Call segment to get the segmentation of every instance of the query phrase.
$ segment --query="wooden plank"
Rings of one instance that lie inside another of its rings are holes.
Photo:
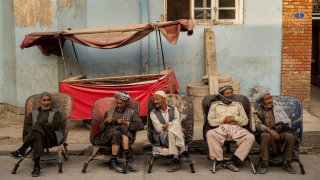
[[[149,77],[154,76],[158,76],[161,74],[146,74],[144,75],[138,75],[124,76],[110,77],[98,78],[82,79],[77,79],[71,78],[61,81],[61,82],[73,84],[74,83],[78,83],[95,82],[108,81],[112,80],[127,79],[134,79],[142,77]],[[75,78],[79,78],[78,76]]]
[[[215,59],[216,54],[216,50],[214,40],[214,33],[211,28],[205,28],[205,51],[206,69],[206,76],[208,76],[208,80],[209,90],[210,94],[217,94],[218,92],[218,78],[217,74],[216,57]]]

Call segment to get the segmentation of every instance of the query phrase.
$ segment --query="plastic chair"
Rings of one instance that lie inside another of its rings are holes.
[[[52,96],[53,104],[52,104],[54,108],[55,108],[60,112],[63,123],[64,139],[61,143],[56,146],[50,147],[46,147],[46,149],[45,153],[41,156],[40,161],[44,161],[46,162],[52,160],[57,160],[58,164],[58,172],[61,173],[62,171],[62,157],[67,161],[69,158],[69,154],[67,149],[67,145],[66,141],[68,136],[68,127],[70,120],[71,112],[73,103],[72,101],[72,97],[66,94],[60,93],[52,93],[51,96]],[[41,94],[36,94],[31,96],[26,100],[25,109],[25,116],[26,116],[31,113],[33,109],[37,109],[40,105],[39,103],[40,97]],[[32,157],[28,155],[32,152],[32,149],[30,149],[26,152],[25,156],[17,161],[13,170],[12,169],[12,174],[16,174],[16,172],[20,164],[26,157]],[[50,153],[49,148],[53,148],[57,147],[59,151],[55,152],[51,152]],[[23,140],[27,134],[23,133]],[[26,128],[25,126],[24,129]]]
[[[93,146],[93,150],[89,158],[84,164],[82,171],[84,173],[86,173],[87,168],[89,164],[92,160],[101,160],[106,162],[110,160],[112,158],[106,158],[97,156],[99,152],[103,150],[107,151],[107,152],[111,150],[111,143],[110,146],[101,146],[97,145],[94,143],[94,139],[99,132],[100,131],[99,126],[100,123],[104,121],[104,115],[106,111],[110,108],[115,108],[116,106],[116,99],[113,97],[105,97],[107,98],[102,98],[97,100],[94,104],[92,111],[91,129],[90,136],[90,142]],[[129,104],[129,108],[133,109],[138,115],[140,111],[140,106],[139,102],[134,99],[130,99]],[[130,131],[128,132],[132,134],[129,137],[129,143],[131,146],[134,142],[136,137],[136,131]],[[123,160],[125,166],[123,174],[127,172],[127,163]],[[104,153],[104,155],[109,154],[111,153]]]
[[[209,95],[204,97],[202,101],[202,107],[204,119],[203,132],[203,137],[206,142],[206,135],[209,130],[215,128],[210,126],[207,119],[207,118],[211,104],[214,102],[219,100],[217,94],[213,94],[215,95]],[[234,94],[234,96],[233,100],[241,103],[243,106],[249,121],[248,120],[248,124],[243,127],[248,130],[248,131],[252,133],[251,125],[252,121],[251,105],[249,100],[246,96],[239,94]],[[230,140],[226,140],[224,144],[226,148],[226,153],[230,153],[231,152],[230,147],[230,143],[234,143],[234,141]],[[256,170],[254,165],[250,159],[247,155],[246,159],[249,163],[251,167],[254,174],[256,174]],[[215,173],[216,169],[216,162],[214,159],[212,162],[212,173]]]
[[[175,106],[178,110],[180,114],[180,118],[182,118],[181,124],[182,128],[186,129],[186,132],[184,133],[185,143],[186,145],[190,143],[192,141],[193,137],[194,126],[193,115],[192,102],[190,97],[181,95],[173,94],[167,94],[167,104]],[[151,173],[152,171],[154,161],[158,159],[171,158],[174,156],[171,154],[164,153],[160,153],[154,150],[158,147],[155,145],[155,141],[153,135],[154,129],[151,118],[150,117],[150,113],[154,107],[152,98],[151,98],[148,103],[148,114],[147,118],[148,138],[149,142],[153,145],[151,157],[149,161],[148,168],[148,173]],[[195,173],[194,165],[193,164],[189,164],[190,169],[192,173]]]
[[[291,127],[295,130],[296,134],[296,137],[300,145],[301,141],[302,143],[303,131],[303,110],[301,101],[293,97],[289,96],[273,96],[273,101],[276,102],[281,105],[281,106],[291,120]],[[300,170],[302,174],[305,174],[305,170],[303,165],[300,160],[298,152],[300,151],[296,150],[293,153],[293,157],[292,161],[298,162]],[[281,157],[270,156],[269,163],[271,164],[278,165],[282,165],[284,159]],[[255,165],[256,170],[262,160],[262,156],[259,156],[258,160]],[[255,103],[255,109],[256,109],[260,108],[261,104]]]

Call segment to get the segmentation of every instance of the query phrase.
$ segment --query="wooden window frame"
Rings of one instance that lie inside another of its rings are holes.
[[[198,19],[194,19],[194,10],[196,9],[194,6],[194,0],[190,0],[190,16],[196,24],[202,25],[223,24],[243,24],[243,14],[244,0],[235,0],[235,8],[228,8],[223,7],[219,8],[218,6],[219,0],[211,0],[211,8],[207,8],[210,9],[211,9],[211,19],[203,20]],[[231,9],[235,9],[235,19],[219,19],[219,14],[218,14],[220,9],[224,10]],[[167,20],[167,0],[164,0],[164,19]],[[204,8],[197,8],[200,9],[206,9]]]

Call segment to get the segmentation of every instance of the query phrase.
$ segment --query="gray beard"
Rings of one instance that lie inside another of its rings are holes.
[[[266,104],[268,105],[264,106],[264,108],[269,110],[273,108],[274,104],[273,106],[273,103],[269,103],[271,104]]]

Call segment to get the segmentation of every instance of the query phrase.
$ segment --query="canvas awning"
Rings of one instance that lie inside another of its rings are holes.
[[[141,39],[146,36],[150,33],[155,30],[159,30],[167,40],[171,44],[176,44],[177,42],[180,31],[188,31],[188,35],[191,35],[194,27],[194,23],[190,20],[180,20],[176,21],[160,22],[155,23],[143,24],[139,24],[123,26],[118,26],[106,28],[83,29],[73,30],[58,31],[42,32],[37,32],[26,35],[20,46],[22,49],[34,46],[38,46],[41,51],[44,55],[48,55],[53,54],[61,57],[61,52],[60,45],[63,46],[64,42],[67,40],[87,46],[95,48],[105,49],[109,49],[121,47],[134,42]],[[60,40],[61,44],[58,44]]]

